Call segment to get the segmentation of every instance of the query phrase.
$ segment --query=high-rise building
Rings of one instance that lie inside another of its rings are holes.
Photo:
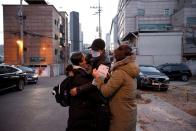
[[[80,35],[79,31],[80,33],[79,28],[79,13],[74,11],[73,11],[71,12],[70,13],[70,35],[71,47],[71,51],[73,52],[80,51]]]
[[[83,37],[82,24],[80,22],[79,27],[79,35],[80,33],[79,38],[79,42],[80,40],[79,44],[80,42],[80,51],[83,51],[84,50]]]
[[[112,51],[118,47],[119,46],[118,43],[119,39],[118,34],[118,18],[119,17],[115,16],[112,21],[110,32],[110,50]]]
[[[68,61],[68,57],[67,59],[69,53],[68,46],[67,16],[67,12],[58,12],[53,5],[48,5],[42,0],[38,0],[34,3],[34,1],[30,0],[26,0],[30,5],[3,5],[3,10],[4,16],[3,14],[4,26],[4,57],[5,63],[10,64],[20,64],[38,67],[44,67],[49,69],[47,75],[53,76],[61,73],[64,69],[56,69],[56,65],[63,68]],[[23,35],[23,39],[17,45],[17,41],[21,39],[21,32]],[[22,30],[20,29],[22,25]]]

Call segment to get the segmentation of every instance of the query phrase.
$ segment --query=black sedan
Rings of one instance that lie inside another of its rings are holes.
[[[24,74],[25,72],[27,79],[27,83],[35,83],[36,84],[38,80],[38,74],[35,72],[36,71],[32,69],[32,68],[24,66],[16,66],[23,71]]]
[[[168,63],[160,65],[156,68],[158,69],[165,74],[171,79],[169,80],[177,80],[188,81],[189,79],[192,75],[191,71],[188,66],[182,63]]]
[[[137,82],[138,88],[146,89],[150,88],[159,90],[166,91],[168,90],[169,79],[170,78],[166,76],[166,75],[162,73],[157,69],[153,66],[145,65],[141,65],[140,68],[140,73],[137,79],[139,80]]]
[[[4,64],[0,64],[0,91],[11,88],[17,88],[19,90],[23,90],[25,85],[26,77],[26,76],[20,69],[13,66],[6,65]]]

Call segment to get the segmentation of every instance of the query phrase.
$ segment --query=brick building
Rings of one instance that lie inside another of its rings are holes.
[[[21,9],[21,5],[3,5],[4,35],[4,59],[6,64],[13,64],[17,65],[20,64],[31,66],[44,70],[44,73],[39,75],[51,76],[55,76],[64,73],[64,68],[68,61],[69,55],[68,32],[68,20],[66,12],[61,12],[57,11],[53,5],[48,5],[44,0],[39,0],[35,3],[31,2],[31,0],[26,0],[28,3],[28,5],[22,5],[22,12]],[[23,29],[23,47],[21,47],[17,44],[17,40],[21,39],[21,25]]]

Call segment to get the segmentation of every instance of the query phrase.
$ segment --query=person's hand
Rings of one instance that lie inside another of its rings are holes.
[[[107,79],[107,81],[110,77],[110,73],[107,73],[107,75],[105,79]]]
[[[87,73],[90,74],[92,73],[92,66],[88,64],[88,65],[86,69]]]
[[[70,96],[76,96],[77,95],[77,91],[76,87],[75,87],[71,89],[69,93],[72,95]]]
[[[98,73],[97,69],[93,69],[93,70],[92,74],[94,78],[98,78],[99,77],[99,73]]]

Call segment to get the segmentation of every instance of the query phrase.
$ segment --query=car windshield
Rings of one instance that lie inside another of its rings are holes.
[[[33,69],[23,66],[21,66],[17,67],[24,71],[33,72]]]
[[[148,72],[159,73],[161,72],[154,67],[141,66],[140,68],[141,72]]]

